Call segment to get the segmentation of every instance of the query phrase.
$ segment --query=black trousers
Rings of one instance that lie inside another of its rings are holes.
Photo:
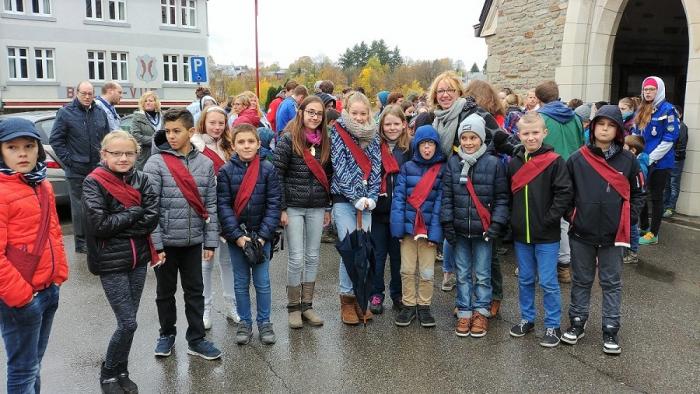
[[[193,344],[205,338],[205,331],[203,322],[204,302],[201,264],[202,258],[202,244],[185,247],[165,247],[166,260],[164,264],[155,269],[157,281],[157,296],[156,301],[160,325],[160,335],[176,335],[176,324],[177,320],[175,295],[177,288],[177,276],[179,271],[184,295],[185,313],[188,323],[186,338],[189,344]]]
[[[649,197],[647,201],[651,206],[651,225],[649,225],[649,204],[645,204],[640,215],[640,226],[643,230],[647,228],[656,236],[658,236],[664,209],[663,199],[666,183],[670,175],[670,169],[655,169],[650,172],[647,182],[647,186]]]

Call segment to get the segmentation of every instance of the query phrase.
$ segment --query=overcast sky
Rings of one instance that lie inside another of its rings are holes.
[[[268,65],[277,62],[283,69],[299,57],[307,55],[313,58],[320,55],[326,55],[334,61],[349,47],[363,40],[367,43],[383,38],[390,48],[398,46],[403,57],[418,60],[429,60],[446,57],[463,61],[467,70],[475,61],[481,69],[486,58],[486,47],[484,39],[474,37],[473,25],[477,23],[483,0],[442,0],[420,1],[378,0],[259,0],[259,15],[258,20],[260,61]],[[209,50],[216,63],[255,66],[254,29],[254,0],[208,0],[210,42]]]

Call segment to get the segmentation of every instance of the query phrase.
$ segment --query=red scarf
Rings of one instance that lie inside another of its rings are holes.
[[[141,193],[135,188],[102,167],[98,167],[89,175],[94,179],[103,187],[121,204],[126,208],[134,206],[140,206],[141,202]],[[147,238],[151,258],[151,265],[155,264],[160,260],[155,248],[150,233]],[[135,247],[132,239],[131,243],[134,254],[133,268],[136,266]]]
[[[511,190],[513,195],[522,189],[545,170],[560,156],[552,151],[547,152],[533,157],[531,159],[525,162],[523,166],[518,169],[511,179]]]
[[[238,191],[235,198],[233,207],[237,217],[239,217],[247,205],[256,185],[258,179],[260,166],[260,158],[257,153],[249,164]]]
[[[364,181],[367,181],[370,175],[371,171],[371,162],[368,156],[358,145],[352,138],[345,129],[341,126],[339,122],[335,122],[334,126],[336,130],[349,150],[350,150],[351,154],[363,173],[363,177]]]
[[[192,209],[194,209],[197,214],[208,223],[209,221],[209,216],[207,211],[203,204],[202,199],[198,191],[197,184],[189,171],[182,162],[182,161],[173,154],[162,152],[161,155],[173,178],[176,184]]]
[[[411,195],[407,198],[407,202],[415,209],[416,213],[414,225],[414,237],[417,241],[418,238],[427,238],[427,228],[422,214],[421,207],[429,195],[433,187],[441,168],[441,163],[436,163],[430,167],[422,177],[415,187]]]
[[[621,246],[630,247],[630,199],[631,195],[630,186],[628,179],[614,168],[608,164],[604,158],[594,154],[589,148],[584,146],[580,150],[584,158],[599,175],[614,188],[623,200],[620,218],[620,222],[618,228],[615,238],[615,246]]]
[[[330,191],[330,185],[325,171],[321,165],[311,154],[309,149],[304,149],[303,158],[306,164],[310,170],[319,182],[323,186],[327,193],[331,192]]]
[[[215,174],[218,174],[219,170],[225,163],[225,161],[213,150],[208,147],[205,146],[204,150],[202,152],[205,156],[212,160]]]
[[[399,172],[399,168],[398,164],[387,143],[382,141],[381,147],[381,158],[383,170],[384,173],[381,180],[380,191],[380,195],[387,195],[387,177],[391,175]]]
[[[490,226],[491,220],[491,215],[488,209],[482,204],[477,195],[475,191],[472,183],[470,178],[467,179],[466,187],[471,198],[474,203],[483,228],[484,232],[486,232]]]

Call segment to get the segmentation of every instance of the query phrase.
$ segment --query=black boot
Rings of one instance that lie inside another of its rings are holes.
[[[134,394],[138,394],[138,388],[136,384],[129,378],[128,366],[128,362],[124,362],[119,364],[118,369],[119,374],[118,375],[118,381],[120,386],[125,393]]]
[[[121,394],[125,392],[121,387],[119,383],[118,376],[118,372],[116,368],[106,368],[104,361],[101,368],[100,379],[101,389],[103,393],[108,394]]]

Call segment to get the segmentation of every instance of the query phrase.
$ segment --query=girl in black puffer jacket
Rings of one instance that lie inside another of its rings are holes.
[[[113,131],[103,139],[101,153],[102,161],[100,166],[84,179],[82,201],[87,221],[86,239],[88,251],[88,267],[93,274],[99,275],[106,296],[115,314],[118,325],[110,341],[100,377],[103,392],[135,392],[136,385],[128,378],[127,364],[133,336],[137,326],[136,317],[147,271],[146,263],[150,261],[155,264],[157,259],[150,235],[158,223],[158,200],[149,183],[147,175],[133,168],[139,151],[139,143],[125,131]]]
[[[273,162],[277,170],[282,192],[282,202],[281,225],[287,227],[289,258],[287,267],[288,279],[287,285],[289,322],[290,328],[301,328],[305,319],[313,326],[321,326],[324,322],[312,309],[314,288],[319,262],[319,254],[322,231],[330,222],[330,208],[329,183],[332,173],[329,136],[326,131],[325,113],[323,103],[318,96],[309,96],[301,104],[294,119],[287,125],[285,134],[279,139],[274,153]]]

